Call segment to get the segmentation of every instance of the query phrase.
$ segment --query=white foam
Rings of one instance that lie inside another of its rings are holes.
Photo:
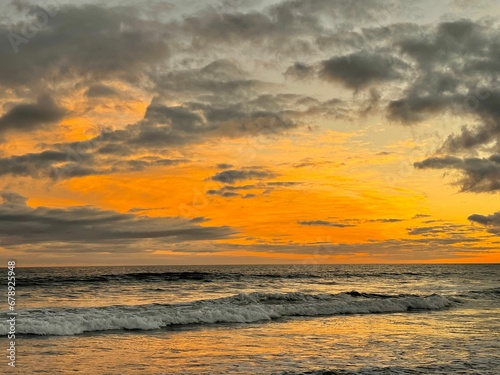
[[[226,323],[248,323],[294,316],[309,316],[403,312],[416,309],[431,310],[441,309],[453,305],[452,300],[440,295],[422,296],[401,296],[353,295],[347,293],[314,295],[301,293],[250,293],[220,299],[199,301],[187,304],[167,305],[116,306],[92,308],[18,310],[16,332],[23,334],[48,335],[72,335],[95,331],[132,329],[141,330],[151,330],[174,325]],[[3,325],[0,329],[0,335],[7,335],[7,326]]]

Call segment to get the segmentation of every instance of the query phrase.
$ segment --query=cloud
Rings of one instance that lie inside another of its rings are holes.
[[[290,78],[297,80],[305,80],[313,78],[315,74],[315,70],[314,67],[299,62],[295,62],[293,65],[288,68],[287,69],[284,74],[285,77]]]
[[[48,171],[53,164],[68,162],[68,154],[58,151],[44,151],[39,153],[30,153],[19,156],[13,156],[0,159],[0,175],[6,175],[10,174],[16,176],[28,176],[37,177],[41,174],[48,173]]]
[[[402,78],[399,69],[407,67],[405,63],[397,58],[388,56],[387,53],[381,54],[365,52],[359,52],[349,55],[336,57],[323,61],[319,74],[323,78],[330,81],[336,81],[341,83],[347,87],[357,91],[374,83],[380,83],[392,81]]]
[[[290,181],[274,181],[266,183],[266,187],[290,187],[298,185],[302,184],[300,183],[302,182]]]
[[[147,168],[167,166],[174,166],[188,161],[185,159],[168,159],[154,156],[125,160],[121,158],[109,160],[101,160],[95,157],[95,154],[90,150],[86,152],[77,152],[78,148],[69,148],[64,151],[54,150],[49,150],[38,153],[31,153],[0,158],[0,175],[27,176],[34,178],[46,177],[54,180],[67,179],[78,177],[126,172],[140,171]]]
[[[236,170],[232,169],[217,173],[211,177],[211,180],[224,183],[225,184],[234,184],[238,181],[242,180],[257,179],[263,179],[272,178],[277,175],[273,172],[262,170],[252,169],[240,170]]]
[[[387,108],[389,119],[401,121],[404,123],[415,123],[424,120],[428,115],[437,114],[450,107],[453,103],[454,99],[449,97],[438,95],[430,95],[422,96],[410,95],[402,99],[394,100],[390,102]]]
[[[327,226],[343,228],[348,227],[352,227],[356,225],[349,224],[337,223],[328,221],[320,220],[313,220],[311,221],[298,221],[297,223],[301,225],[308,226]]]
[[[221,190],[217,190],[211,189],[213,190],[208,190],[206,193],[209,195],[220,195],[220,196],[228,198],[229,197],[233,197],[240,196],[240,194],[234,192]]]
[[[332,29],[336,31],[354,27],[351,25],[361,25],[365,26],[386,22],[391,15],[400,13],[401,9],[413,4],[408,1],[403,2],[395,1],[368,0],[362,3],[339,0],[315,0],[306,2],[294,0],[289,0],[272,5],[260,11],[243,12],[238,9],[223,8],[216,12],[203,12],[198,16],[187,17],[183,24],[183,32],[194,36],[193,47],[203,48],[214,43],[235,45],[251,43],[251,45],[259,45],[268,50],[274,49],[280,52],[293,51],[293,42],[309,47],[305,40],[312,35],[323,35]]]
[[[118,91],[112,87],[102,84],[94,84],[89,87],[85,93],[86,96],[91,98],[108,97],[114,97],[119,95]]]
[[[0,206],[0,221],[4,224],[0,225],[0,246],[7,248],[22,245],[44,245],[49,251],[51,244],[65,245],[69,247],[73,245],[84,245],[96,252],[102,251],[100,245],[116,245],[115,252],[120,252],[120,245],[127,246],[131,245],[143,247],[143,252],[164,246],[169,243],[188,241],[214,240],[228,238],[236,232],[228,226],[208,227],[196,225],[200,220],[191,221],[175,217],[150,217],[131,214],[125,214],[109,210],[104,210],[90,206],[75,206],[63,208],[51,208],[42,206],[34,208],[26,205],[26,198],[16,193],[3,191],[0,195],[4,199]]]
[[[460,133],[449,136],[444,143],[442,148],[444,151],[457,152],[468,152],[479,149],[491,149],[500,154],[500,91],[482,87],[475,90],[465,99],[463,104],[472,110],[479,118],[481,122],[475,126],[463,126]]]
[[[462,118],[473,118],[474,124],[463,125],[461,131],[448,137],[440,148],[439,152],[463,158],[479,152],[488,152],[490,160],[500,153],[500,92],[496,88],[495,77],[500,71],[500,56],[497,49],[500,30],[495,22],[459,19],[429,24],[413,23],[395,23],[377,26],[371,25],[363,27],[360,31],[350,27],[315,33],[316,43],[324,48],[340,51],[329,59],[315,62],[299,63],[289,68],[290,75],[299,75],[301,67],[306,72],[315,67],[323,79],[338,82],[355,92],[370,87],[379,93],[368,107],[369,111],[384,109],[388,118],[404,124],[415,124],[440,115],[452,115]],[[498,184],[492,176],[485,179],[492,180],[490,186],[482,180],[481,174],[470,176],[466,173],[468,191],[481,192],[496,190]],[[360,105],[349,109],[362,116],[364,112]],[[387,84],[392,82],[396,83],[391,89]]]
[[[413,216],[412,219],[416,219],[423,218],[431,217],[431,215],[427,214],[417,214]]]
[[[431,168],[439,169],[444,168],[454,168],[462,165],[464,161],[460,158],[452,156],[446,156],[444,157],[433,157],[423,160],[425,161],[418,162],[414,164],[415,167],[420,169]]]
[[[116,78],[129,82],[137,81],[143,73],[141,71],[149,65],[162,61],[170,55],[165,31],[158,22],[142,20],[134,7],[105,7],[87,4],[82,6],[68,5],[59,5],[54,16],[50,17],[43,27],[38,27],[36,33],[24,43],[18,46],[19,53],[15,53],[9,38],[5,37],[0,42],[0,72],[0,84],[11,87],[44,85],[48,82],[56,82],[62,79],[83,79],[91,81]],[[22,37],[25,23],[15,21],[17,17],[13,17],[9,24],[0,24],[1,34]],[[20,9],[22,15],[27,17],[27,24],[37,24],[37,7],[30,10]]]
[[[407,228],[408,235],[421,235],[427,237],[439,237],[445,235],[453,238],[460,237],[464,235],[469,234],[476,230],[469,226],[460,224],[456,224],[444,223],[446,224],[431,226],[423,227]]]
[[[273,181],[265,183],[259,182],[255,184],[247,185],[237,185],[239,186],[227,185],[223,186],[219,189],[211,189],[205,192],[209,195],[218,195],[227,198],[235,197],[237,196],[245,199],[252,198],[256,197],[260,195],[268,194],[278,189],[287,188],[299,185],[301,182],[283,181]],[[245,194],[237,193],[236,192],[246,191],[247,190],[251,190],[255,191],[260,190],[259,194],[255,193],[249,193]]]
[[[226,185],[228,186],[224,186],[219,189],[211,189],[206,192],[206,194],[211,195],[219,195],[223,197],[234,197],[239,196],[243,197],[243,195],[236,193],[238,191],[262,189],[263,188],[262,186],[252,185],[244,185],[236,186]],[[254,194],[251,195],[255,196]]]
[[[0,117],[0,134],[9,131],[31,131],[46,125],[58,123],[63,118],[66,112],[62,107],[59,107],[51,97],[47,95],[43,95],[38,98],[37,103],[31,104],[26,103],[18,104],[14,106]]]
[[[438,152],[457,155],[438,158],[430,158],[416,164],[416,168],[450,168],[462,171],[464,177],[460,182],[463,191],[470,191],[475,193],[498,191],[499,183],[497,156],[500,152],[500,94],[493,79],[500,71],[499,57],[497,45],[500,32],[498,25],[488,22],[462,19],[440,23],[434,26],[419,27],[419,33],[402,34],[399,38],[391,36],[403,55],[413,60],[417,67],[414,80],[409,81],[404,96],[389,103],[387,109],[390,118],[409,123],[423,121],[430,115],[437,115],[446,113],[474,119],[475,124],[462,126],[460,133],[449,135],[440,148]],[[480,152],[490,153],[489,157],[482,159],[466,157]]]
[[[467,219],[474,222],[487,226],[500,226],[500,211],[498,211],[493,214],[489,215],[471,214]]]
[[[404,219],[394,218],[379,218],[381,219],[376,219],[366,220],[369,222],[373,222],[390,223],[406,221]]]
[[[221,97],[228,100],[232,102],[236,98],[250,97],[257,94],[258,91],[273,86],[264,82],[254,79],[244,70],[239,65],[236,61],[227,59],[217,59],[199,68],[186,68],[170,71],[154,71],[150,73],[151,77],[155,84],[154,89],[163,97],[169,99],[182,100],[186,100],[201,96],[210,95],[204,100],[218,101]]]
[[[15,192],[3,190],[4,191],[0,191],[0,197],[2,197],[3,201],[3,203],[7,204],[7,203],[15,205],[26,205],[27,200],[29,199]]]
[[[295,168],[314,167],[319,167],[325,165],[332,164],[336,164],[336,166],[341,166],[346,164],[342,163],[338,163],[331,161],[316,161],[311,158],[305,158],[299,163],[295,163],[291,165]]]
[[[457,157],[450,156],[440,157],[432,157],[413,164],[417,169],[454,169],[462,172],[462,177],[458,182],[462,191],[475,192],[495,192],[500,190],[500,155],[495,154],[487,158],[466,158],[462,159]]]
[[[220,163],[215,166],[219,169],[226,169],[233,168],[233,165],[225,163]]]
[[[39,163],[35,154],[15,155],[3,159],[5,165],[0,167],[0,174],[8,174],[38,177],[50,176],[60,178],[68,178],[94,174],[108,174],[122,171],[143,169],[149,166],[165,165],[170,158],[160,157],[168,150],[187,144],[200,143],[209,139],[251,136],[276,136],[299,125],[278,110],[275,112],[262,110],[259,106],[266,105],[276,100],[275,106],[280,107],[286,99],[282,98],[269,98],[265,103],[255,102],[232,104],[210,105],[197,102],[188,102],[181,105],[173,106],[160,103],[158,99],[154,99],[147,108],[143,119],[122,129],[102,129],[98,135],[89,140],[56,144],[41,153],[65,153],[70,162],[77,158],[77,164],[71,163],[54,167],[58,162],[64,162],[64,156],[60,155],[61,159]],[[145,153],[153,153],[158,155],[158,160],[145,162],[139,159]],[[123,160],[127,156],[132,160]]]
[[[203,142],[209,139],[226,138],[237,138],[249,136],[276,136],[296,128],[300,125],[288,115],[286,110],[287,106],[292,106],[296,98],[286,99],[276,96],[268,96],[264,102],[257,97],[252,100],[245,96],[240,96],[236,93],[226,90],[224,94],[218,95],[214,92],[215,101],[205,95],[200,98],[193,97],[191,101],[187,101],[179,105],[166,104],[159,96],[154,98],[146,109],[143,119],[124,128],[114,130],[104,129],[95,139],[100,144],[102,153],[115,154],[133,154],[143,150],[163,150],[167,147],[174,147]],[[77,143],[63,145],[58,147],[78,147]],[[218,101],[227,97],[227,100]]]
[[[219,249],[242,250],[253,252],[266,252],[272,254],[296,254],[313,255],[322,261],[335,260],[337,256],[355,256],[362,253],[373,258],[387,259],[388,255],[395,256],[400,260],[425,260],[475,257],[479,254],[486,252],[494,252],[498,249],[493,245],[480,246],[480,239],[462,235],[451,237],[436,237],[401,239],[354,243],[334,243],[327,241],[304,243],[283,243],[279,244],[273,243],[253,244],[249,245],[243,244],[220,244]]]
[[[311,226],[330,226],[343,228],[346,227],[351,227],[358,226],[365,223],[372,223],[376,222],[383,223],[392,223],[405,221],[404,219],[394,218],[389,218],[367,219],[347,219],[343,218],[334,222],[322,220],[298,221],[298,224],[302,225]]]

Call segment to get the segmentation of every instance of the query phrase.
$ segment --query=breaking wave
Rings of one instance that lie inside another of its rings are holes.
[[[458,300],[435,294],[426,296],[414,295],[390,295],[353,292],[334,294],[278,293],[259,293],[239,294],[225,298],[211,299],[179,304],[155,304],[131,306],[113,306],[86,308],[61,308],[18,310],[16,329],[18,334],[39,335],[74,335],[90,332],[113,330],[152,330],[177,325],[228,323],[251,323],[289,317],[303,317],[326,316],[346,314],[368,314],[405,312],[423,310],[439,310],[453,305]],[[7,324],[0,327],[0,335],[7,335]],[[0,315],[7,316],[5,312]]]

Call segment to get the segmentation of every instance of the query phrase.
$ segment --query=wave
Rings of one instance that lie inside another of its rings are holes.
[[[66,274],[62,275],[46,274],[21,275],[18,279],[20,287],[41,286],[50,286],[54,287],[78,284],[111,283],[160,282],[203,282],[261,280],[269,279],[273,280],[286,279],[294,279],[298,281],[311,282],[319,284],[329,284],[333,285],[341,280],[374,278],[381,279],[407,279],[411,280],[422,277],[428,277],[429,273],[413,272],[389,272],[385,271],[376,273],[368,272],[363,273],[340,270],[309,272],[301,272],[298,270],[289,272],[225,272],[183,271],[151,272],[147,271],[141,272],[114,273],[104,274],[84,274],[76,275]],[[448,274],[442,273],[432,276],[441,277]]]
[[[207,282],[228,280],[229,281],[236,281],[248,278],[253,279],[263,279],[267,278],[276,279],[316,279],[321,277],[316,275],[303,273],[271,274],[214,273],[210,272],[188,271],[186,272],[142,272],[118,274],[87,275],[85,276],[53,276],[19,277],[18,280],[21,287],[32,286],[61,286],[69,284],[80,283],[84,284],[93,283],[108,283],[112,282],[125,283],[138,282],[142,281],[149,282],[175,282],[190,281]]]
[[[206,272],[164,272],[160,273],[156,272],[135,272],[137,273],[114,274],[89,275],[81,276],[41,276],[25,278],[19,277],[19,284],[22,286],[33,286],[62,285],[76,283],[97,283],[120,282],[147,281],[180,281],[184,280],[195,281],[203,281],[208,280],[214,276],[214,274]]]
[[[481,290],[473,290],[466,293],[459,294],[460,297],[469,297],[474,298],[476,299],[481,297],[484,296],[495,298],[500,298],[500,288],[498,287],[496,288],[488,288]]]
[[[219,323],[250,323],[297,316],[309,317],[345,314],[366,314],[404,312],[420,310],[439,310],[453,305],[456,300],[435,294],[426,296],[412,295],[387,295],[363,293],[353,291],[348,293],[330,294],[310,294],[297,292],[289,293],[259,293],[239,294],[225,298],[202,300],[189,303],[175,304],[155,304],[131,306],[112,306],[89,308],[62,308],[18,310],[16,331],[20,334],[39,335],[73,335],[89,332],[112,330],[152,330],[177,325],[210,324]],[[7,335],[7,326],[3,325],[0,329],[0,335]]]

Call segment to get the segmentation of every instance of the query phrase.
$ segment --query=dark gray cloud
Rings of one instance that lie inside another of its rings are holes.
[[[347,87],[356,90],[364,88],[374,83],[382,83],[396,80],[402,77],[399,71],[407,65],[398,58],[389,56],[387,52],[383,54],[382,53],[358,52],[350,55],[335,57],[322,62],[320,73],[319,71],[320,76],[327,80],[340,82]]]
[[[500,71],[500,58],[499,49],[500,29],[497,23],[485,20],[475,21],[467,19],[458,19],[431,24],[405,23],[396,23],[379,26],[368,26],[361,29],[348,28],[326,32],[315,32],[316,44],[339,52],[328,60],[311,63],[298,62],[287,71],[293,76],[299,76],[302,69],[307,77],[315,66],[323,78],[338,82],[355,91],[371,86],[380,92],[367,108],[371,112],[383,107],[389,119],[405,124],[415,124],[433,117],[448,114],[472,119],[472,125],[464,125],[459,133],[450,135],[439,150],[444,154],[455,154],[457,158],[463,159],[480,152],[486,152],[491,155],[488,160],[493,161],[500,152],[500,93],[496,86],[496,77]],[[464,190],[479,192],[497,190],[498,178],[489,162],[484,162],[477,173],[471,163],[480,164],[467,159],[463,168],[466,172],[463,186]],[[396,81],[399,90],[390,91],[387,84]],[[435,159],[432,163],[423,161],[420,166],[430,168],[433,163],[439,167]],[[352,107],[351,111],[364,113],[361,107]]]
[[[33,174],[34,165],[11,157],[3,168],[4,174],[77,176],[108,173],[126,168],[137,170],[162,163],[146,162],[136,155],[149,151],[161,154],[165,150],[210,139],[283,134],[298,127],[302,117],[327,116],[346,119],[354,112],[367,113],[383,107],[391,119],[413,124],[432,116],[451,111],[472,114],[478,122],[449,137],[441,151],[463,157],[465,152],[490,150],[493,158],[499,153],[500,93],[494,87],[500,67],[498,24],[490,21],[454,20],[428,25],[421,23],[395,23],[395,16],[408,15],[411,2],[372,0],[361,3],[342,0],[289,0],[255,10],[243,5],[219,7],[216,11],[207,6],[195,13],[174,21],[146,16],[154,8],[142,9],[133,6],[63,5],[15,54],[8,37],[0,41],[0,84],[21,93],[29,87],[31,97],[49,84],[76,82],[75,87],[87,87],[86,95],[90,98],[117,95],[116,89],[104,83],[120,80],[146,90],[155,95],[142,120],[124,128],[99,134],[100,146],[95,156],[84,160],[66,173],[54,172],[55,162],[37,162],[42,170]],[[370,87],[378,87],[366,107],[350,106],[338,99],[325,102],[306,96],[279,93],[282,87],[256,79],[247,71],[250,65],[227,56],[238,56],[239,47],[267,58],[276,55],[287,57],[279,61],[296,61],[284,74],[302,80],[316,74],[357,91]],[[0,120],[0,129],[29,129],[59,121],[64,113],[43,112],[39,104],[20,104],[7,110]],[[471,174],[468,168],[461,169],[469,181],[463,184],[468,191],[494,191],[499,182],[485,164],[485,169]],[[23,23],[4,19],[0,27],[6,33],[22,34]],[[23,6],[18,8],[28,22],[34,22],[36,7]],[[48,152],[64,150],[75,143],[49,147]],[[392,82],[397,82],[398,90],[391,91],[386,88]],[[106,162],[95,160],[99,157],[107,158]],[[159,154],[159,159],[170,159]]]
[[[173,106],[160,105],[152,103],[147,109],[144,118],[147,121],[157,125],[169,125],[169,130],[182,131],[188,133],[205,131],[209,126],[202,116],[185,107],[181,106],[171,107]]]
[[[377,219],[339,219],[333,222],[331,221],[322,220],[302,221],[297,222],[301,225],[314,226],[326,226],[341,227],[341,228],[345,227],[349,227],[358,226],[365,223],[372,223],[376,222],[383,223],[392,223],[405,221],[405,219],[393,218],[379,218]]]
[[[43,176],[51,175],[60,178],[68,178],[94,174],[104,174],[122,171],[128,165],[129,169],[134,170],[165,163],[159,160],[145,162],[133,155],[155,152],[161,154],[170,148],[195,143],[199,143],[212,138],[229,138],[260,135],[267,136],[274,136],[298,126],[295,122],[280,113],[259,110],[256,103],[251,108],[240,104],[221,107],[197,103],[188,103],[178,106],[168,106],[153,100],[147,109],[143,120],[119,130],[103,129],[97,136],[90,140],[52,145],[52,149],[44,151],[66,153],[67,161],[79,163],[60,166],[55,173],[52,166],[56,161],[39,162],[34,154],[20,155],[4,158],[5,165],[0,168],[0,174]],[[106,158],[98,158],[99,154]],[[123,161],[125,157],[132,159]]]
[[[402,99],[394,100],[389,103],[387,108],[388,114],[390,119],[400,121],[404,123],[413,123],[421,121],[425,119],[430,115],[434,114],[438,114],[450,108],[454,103],[454,98],[438,95],[417,96],[410,94],[409,96]]]
[[[44,151],[40,153],[33,153],[17,156],[13,156],[0,159],[0,175],[28,176],[39,177],[41,174],[48,173],[53,164],[67,162],[69,158],[67,153],[56,151]]]
[[[95,80],[116,78],[128,81],[137,81],[147,66],[166,59],[170,53],[167,44],[166,30],[156,22],[141,19],[136,9],[129,7],[104,7],[90,4],[81,6],[69,5],[59,5],[53,16],[49,16],[42,27],[35,27],[36,32],[28,38],[24,36],[27,24],[36,24],[38,10],[36,6],[20,9],[21,14],[27,16],[27,22],[0,24],[1,35],[16,35],[15,41],[23,37],[27,41],[19,44],[17,54],[9,38],[5,37],[0,39],[0,72],[0,84],[13,87],[20,85],[30,86],[63,79],[74,79]]]
[[[408,235],[421,235],[425,237],[439,237],[444,235],[449,236],[452,238],[461,237],[476,230],[467,225],[457,224],[443,223],[443,224],[432,226],[423,227],[407,228]]]
[[[17,104],[12,107],[0,117],[0,134],[9,131],[26,131],[35,130],[43,126],[59,122],[64,116],[66,112],[62,107],[58,106],[54,100],[49,95],[43,95],[38,98],[37,103],[27,103]]]
[[[219,195],[223,197],[233,197],[240,196],[240,194],[233,192],[229,191],[217,190],[212,189],[205,192],[209,195]]]
[[[231,191],[251,190],[253,189],[264,188],[262,187],[270,184],[269,182],[268,184],[250,185],[240,185],[236,186],[228,185],[222,187],[221,189]]]
[[[493,214],[489,215],[471,214],[467,219],[474,222],[487,226],[496,226],[500,227],[500,211],[498,211]]]
[[[474,112],[480,119],[480,124],[472,127],[468,126],[463,126],[459,134],[451,135],[445,142],[442,148],[446,151],[453,152],[467,152],[484,149],[500,153],[500,91],[495,89],[490,89],[484,87],[473,90],[464,100],[463,105]]]
[[[233,165],[225,163],[220,163],[215,166],[219,169],[228,169],[233,168]]]
[[[23,155],[16,155],[4,158],[0,158],[0,176],[8,175],[19,176],[29,176],[35,178],[46,177],[54,180],[67,179],[78,177],[125,172],[141,171],[147,168],[166,166],[174,166],[188,161],[185,159],[169,159],[158,157],[147,157],[125,160],[121,158],[109,160],[102,160],[96,157],[91,151],[77,153],[75,148],[63,151],[55,150],[50,150],[37,153],[31,153]]]
[[[200,220],[191,221],[174,217],[150,217],[131,214],[124,214],[114,211],[104,210],[89,206],[68,207],[63,209],[44,207],[33,208],[26,205],[26,198],[13,192],[1,192],[3,201],[0,205],[0,245],[7,248],[18,245],[30,245],[56,243],[69,245],[85,245],[92,248],[96,252],[102,251],[99,244],[107,245],[115,244],[117,253],[121,245],[137,244],[142,241],[149,241],[144,251],[172,242],[212,240],[230,237],[236,232],[227,226],[215,227],[207,227],[196,225]]]
[[[240,137],[248,135],[277,135],[289,129],[293,129],[298,125],[278,109],[272,110],[263,109],[263,105],[268,106],[273,99],[272,97],[265,103],[250,101],[245,105],[242,103],[218,105],[214,104],[206,104],[199,102],[187,102],[180,106],[170,106],[153,102],[148,107],[143,121],[134,127],[130,126],[129,131],[138,131],[139,135],[138,144],[143,138],[145,133],[154,129],[160,134],[155,134],[159,139],[168,136],[169,141],[177,141],[186,143],[199,141],[199,137],[207,138],[212,137]],[[275,103],[275,107],[281,107],[280,103]]]
[[[463,164],[463,159],[453,156],[445,156],[443,157],[431,157],[423,161],[415,163],[415,167],[420,169],[431,168],[441,169],[444,168],[455,168]]]
[[[214,42],[235,45],[243,43],[249,43],[260,46],[267,50],[273,49],[282,52],[292,52],[294,44],[309,48],[308,38],[312,36],[328,34],[332,29],[337,30],[351,28],[355,25],[375,25],[388,21],[390,17],[400,13],[402,9],[412,6],[412,2],[371,0],[361,3],[342,0],[314,0],[305,2],[294,0],[284,1],[260,11],[243,12],[233,9],[222,9],[218,12],[208,12],[192,17],[186,18],[183,25],[183,32],[194,35],[193,47],[202,48]]]
[[[439,151],[444,154],[458,154],[456,156],[432,157],[415,164],[417,168],[453,169],[461,171],[462,177],[459,183],[462,191],[480,192],[494,192],[500,190],[500,176],[498,158],[500,151],[500,93],[496,87],[495,78],[500,71],[498,44],[500,30],[497,24],[488,22],[476,22],[469,20],[459,20],[440,23],[434,27],[421,28],[419,34],[405,35],[395,40],[403,55],[410,57],[417,64],[416,79],[410,81],[405,94],[402,98],[390,102],[387,108],[390,117],[408,123],[422,121],[432,115],[447,113],[474,118],[475,125],[464,125],[459,133],[450,135],[444,142]],[[479,152],[488,152],[490,156],[482,159],[469,157]]]
[[[151,149],[163,150],[167,147],[175,147],[187,144],[200,143],[212,138],[236,138],[248,136],[278,136],[299,126],[284,110],[284,106],[291,105],[296,98],[287,102],[282,98],[271,96],[266,101],[252,100],[240,98],[241,102],[234,102],[236,95],[228,91],[226,95],[232,96],[232,100],[219,103],[196,101],[191,101],[175,106],[164,104],[156,97],[147,108],[143,120],[119,130],[106,130],[96,137],[101,145],[101,152],[120,155],[127,153],[132,154],[142,149],[153,150]],[[265,107],[272,107],[271,111]],[[75,143],[70,147],[77,147]]]
[[[310,221],[298,221],[297,223],[301,225],[308,226],[326,226],[343,228],[348,227],[352,227],[356,225],[351,224],[339,223],[321,220],[312,220]]]
[[[417,66],[414,79],[410,80],[404,96],[389,103],[388,110],[391,118],[408,122],[417,122],[425,119],[430,115],[452,111],[459,114],[475,115],[481,124],[474,128],[464,127],[462,134],[450,137],[444,145],[444,151],[459,152],[487,145],[492,142],[498,143],[498,119],[500,115],[498,108],[500,94],[496,88],[494,77],[500,70],[498,51],[498,40],[500,33],[498,25],[488,22],[477,22],[469,20],[457,20],[439,23],[435,26],[423,26],[409,34],[403,32],[400,36],[392,35],[391,40],[399,47],[402,54],[412,60]]]
[[[290,187],[298,185],[302,184],[300,183],[302,182],[288,181],[274,181],[266,183],[266,187]]]
[[[431,217],[431,215],[427,214],[417,214],[413,216],[412,219],[417,219]]]
[[[345,165],[345,163],[325,160],[318,161],[313,159],[314,158],[306,158],[301,161],[302,162],[291,164],[295,168],[302,168],[311,167],[315,168],[316,167],[320,167],[324,165],[329,165],[333,164],[334,166],[339,167]]]
[[[416,163],[413,165],[419,169],[452,169],[460,171],[462,175],[461,179],[457,182],[461,187],[461,191],[478,192],[495,192],[500,190],[500,155],[495,154],[487,158],[460,158],[451,156],[439,157],[432,157]]]
[[[108,97],[114,97],[119,95],[119,92],[115,89],[113,87],[102,84],[94,84],[89,87],[85,93],[86,96],[91,98]]]
[[[211,177],[211,180],[219,182],[226,184],[235,184],[237,181],[253,179],[266,179],[276,177],[276,175],[274,172],[263,170],[252,169],[236,170],[232,169],[216,173],[215,175]]]
[[[468,59],[475,56],[486,56],[491,57],[493,51],[487,50],[494,38],[494,36],[491,32],[495,30],[491,23],[479,23],[466,19],[457,20],[442,22],[436,25],[420,27],[420,33],[414,33],[411,35],[405,35],[401,38],[396,39],[399,46],[404,54],[411,56],[420,66],[426,68],[442,64],[447,65],[452,69],[470,68],[481,62],[480,60]],[[453,61],[453,57],[460,60]]]
[[[405,219],[393,218],[382,218],[378,219],[371,219],[366,221],[370,222],[374,222],[389,223],[400,222],[405,221]]]
[[[148,208],[144,208],[136,207],[128,210],[129,213],[134,213],[152,211],[156,211],[161,210],[168,209],[168,207]],[[192,220],[194,220],[193,218]]]
[[[394,239],[383,241],[377,241],[362,243],[332,243],[327,241],[308,243],[274,244],[270,243],[266,244],[254,244],[250,245],[234,244],[220,244],[220,248],[235,250],[235,249],[259,252],[264,251],[275,254],[283,253],[306,254],[312,254],[325,257],[332,256],[331,261],[335,260],[335,255],[354,255],[361,252],[370,254],[373,257],[380,257],[380,254],[388,254],[397,255],[398,259],[415,260],[449,258],[454,258],[475,257],[475,253],[487,251],[496,251],[495,245],[485,246],[477,246],[479,239],[463,236],[456,237],[411,239]],[[428,245],[423,247],[424,244]]]
[[[217,195],[228,198],[232,197],[251,198],[256,197],[260,195],[269,194],[276,190],[285,188],[289,188],[300,184],[300,182],[283,181],[259,182],[258,183],[249,185],[237,185],[235,186],[231,184],[222,186],[220,189],[211,189],[205,192],[209,195]],[[258,192],[242,194],[242,192],[247,190],[260,191]]]
[[[200,68],[185,68],[177,70],[165,72],[160,71],[156,72],[151,72],[150,76],[156,85],[155,90],[163,97],[176,100],[186,100],[201,96],[214,102],[218,101],[222,103],[227,100],[231,102],[235,99],[244,98],[249,98],[257,94],[260,90],[272,87],[272,85],[252,78],[247,72],[242,69],[236,61],[224,59],[218,59]]]
[[[295,62],[293,65],[286,69],[285,74],[284,72],[285,77],[294,79],[299,80],[307,80],[313,78],[315,75],[315,68],[312,66],[307,65],[299,62]]]

